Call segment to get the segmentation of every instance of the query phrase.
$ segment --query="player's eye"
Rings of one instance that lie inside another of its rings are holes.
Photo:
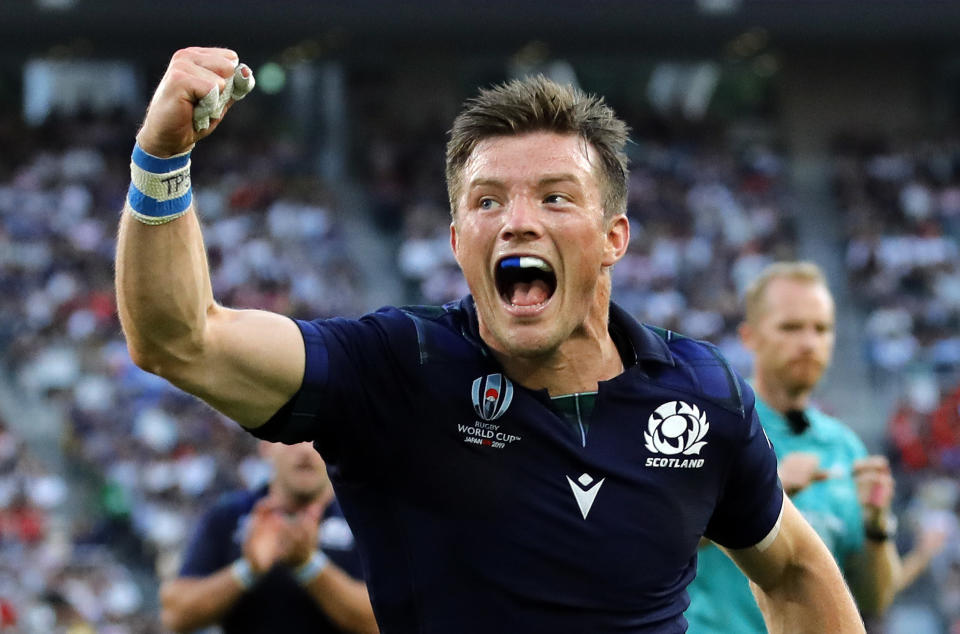
[[[554,193],[550,194],[543,199],[546,204],[561,204],[569,202],[569,198],[565,194]]]
[[[496,200],[490,197],[484,197],[479,200],[478,207],[483,210],[489,210],[495,208],[498,204]]]

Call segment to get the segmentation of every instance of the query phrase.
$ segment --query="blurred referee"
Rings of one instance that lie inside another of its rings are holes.
[[[757,396],[756,407],[761,422],[778,455],[778,470],[784,489],[830,549],[840,566],[864,617],[879,617],[889,607],[897,591],[906,586],[923,568],[912,564],[906,573],[893,541],[897,524],[890,508],[895,485],[885,456],[869,455],[862,441],[849,427],[810,404],[810,397],[831,360],[834,344],[834,301],[821,270],[811,262],[781,262],[768,266],[749,287],[746,294],[746,317],[740,331],[743,342],[754,354],[753,386]],[[767,631],[745,576],[714,546],[708,545],[700,550],[697,576],[690,586],[691,604],[686,613],[692,632],[749,634]]]

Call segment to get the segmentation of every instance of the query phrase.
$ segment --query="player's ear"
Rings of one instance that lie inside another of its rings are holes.
[[[623,214],[619,214],[607,222],[606,239],[602,264],[607,267],[611,266],[621,259],[626,252],[629,245],[630,237],[630,226],[627,217]]]
[[[451,248],[455,258],[456,258],[459,263],[458,248],[458,237],[456,225],[455,221],[450,223],[450,240]]]

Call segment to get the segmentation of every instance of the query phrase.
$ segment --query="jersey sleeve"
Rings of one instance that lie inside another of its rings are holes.
[[[754,407],[754,396],[750,387],[741,380],[745,408],[744,425],[746,432],[738,446],[734,446],[721,495],[705,532],[706,537],[727,548],[738,549],[756,545],[769,535],[779,519],[783,503],[783,493],[777,473],[776,455],[762,427]]]
[[[414,331],[412,324],[395,309],[385,309],[357,320],[339,318],[313,321],[296,321],[304,339],[305,351],[305,368],[303,382],[297,393],[265,425],[249,430],[263,440],[292,444],[312,440],[330,465],[336,462],[343,447],[350,447],[350,451],[374,452],[379,436],[375,431],[389,416],[389,412],[409,400],[408,382],[412,373],[404,364],[404,359],[414,358],[416,349],[415,331],[411,350],[407,350],[410,331]]]
[[[183,558],[180,571],[180,577],[204,577],[214,573],[231,563],[228,549],[232,539],[232,532],[235,528],[235,519],[224,505],[218,504],[203,514],[191,538]]]

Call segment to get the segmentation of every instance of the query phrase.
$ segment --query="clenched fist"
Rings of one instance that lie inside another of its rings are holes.
[[[189,151],[197,141],[210,134],[217,126],[232,103],[247,92],[239,90],[231,96],[232,85],[237,72],[242,83],[252,84],[253,76],[249,68],[239,64],[238,54],[229,49],[192,47],[176,51],[150,102],[144,123],[137,136],[137,142],[145,152],[163,158]],[[200,112],[199,123],[195,126],[195,110],[199,106]],[[204,119],[209,121],[204,129]]]

